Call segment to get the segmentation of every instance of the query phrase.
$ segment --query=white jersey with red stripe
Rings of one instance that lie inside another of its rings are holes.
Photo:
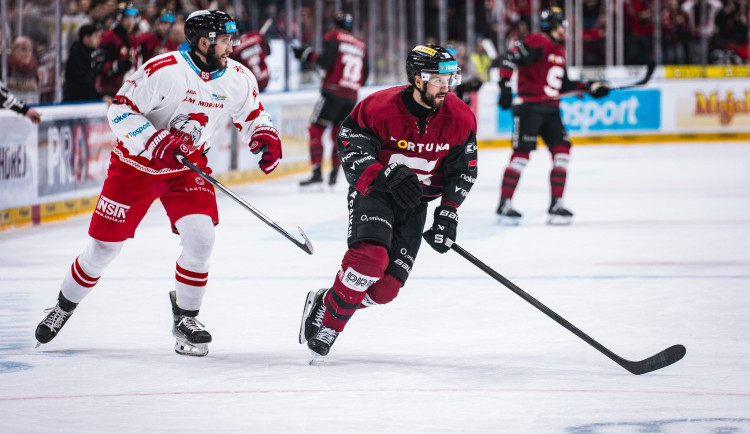
[[[153,58],[128,77],[109,109],[108,116],[111,128],[117,137],[117,144],[112,154],[129,167],[152,177],[168,177],[175,176],[190,169],[186,168],[175,170],[161,167],[151,160],[152,156],[146,148],[147,140],[159,130],[164,129],[179,136],[187,145],[207,151],[211,145],[211,138],[224,124],[226,115],[230,116],[239,133],[239,143],[249,143],[254,130],[261,126],[273,126],[271,118],[260,103],[257,81],[248,68],[233,60],[227,58],[227,67],[210,73],[199,70],[187,51],[173,51]],[[201,153],[191,154],[191,160],[197,160]]]

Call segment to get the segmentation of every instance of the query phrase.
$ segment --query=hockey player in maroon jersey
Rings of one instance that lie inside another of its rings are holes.
[[[562,199],[566,181],[571,143],[562,123],[559,107],[560,92],[585,91],[596,98],[605,97],[610,89],[605,82],[598,81],[586,82],[569,80],[566,69],[565,42],[567,23],[559,6],[541,11],[541,32],[528,35],[524,41],[516,43],[503,57],[500,69],[500,89],[499,106],[504,109],[513,108],[512,154],[502,180],[500,202],[496,212],[505,224],[518,224],[521,214],[511,207],[511,201],[523,170],[529,160],[531,151],[536,149],[537,137],[541,136],[551,153],[553,165],[550,175],[551,201],[548,211],[550,224],[569,224],[573,215],[563,204]],[[513,100],[509,82],[515,68],[517,71],[517,83],[518,99]]]
[[[265,173],[271,173],[278,165],[282,153],[280,140],[270,118],[259,100],[256,80],[248,69],[229,58],[237,25],[227,13],[215,10],[199,10],[189,15],[185,23],[185,35],[190,50],[170,52],[157,56],[134,72],[118,92],[108,111],[110,126],[117,139],[106,178],[90,223],[88,244],[82,254],[75,259],[62,281],[56,304],[37,327],[35,335],[39,344],[46,344],[56,337],[79,304],[94,288],[105,270],[120,252],[126,240],[135,236],[136,229],[154,201],[158,198],[166,212],[172,232],[179,235],[181,254],[176,260],[173,288],[169,293],[172,309],[175,350],[179,355],[206,356],[212,336],[197,319],[208,281],[210,259],[215,239],[214,227],[219,221],[214,187],[183,164],[178,154],[210,174],[207,155],[218,129],[224,127],[228,115],[237,128],[239,140],[248,144],[251,152],[262,155],[258,166]],[[134,284],[137,284],[138,270],[134,268]],[[138,310],[135,304],[121,309]]]
[[[134,33],[139,17],[139,10],[130,3],[117,13],[117,23],[113,29],[103,32],[100,46],[105,54],[104,64],[97,80],[97,91],[104,96],[114,96],[123,84],[126,75],[132,68],[136,59],[138,43]]]
[[[258,83],[259,91],[263,92],[269,82],[270,74],[266,59],[271,53],[270,47],[263,33],[255,31],[250,31],[241,36],[239,44],[234,49],[231,58],[245,65],[255,76]]]
[[[313,172],[310,178],[301,182],[301,187],[323,183],[321,164],[323,156],[323,135],[327,127],[331,127],[331,138],[335,143],[340,125],[356,104],[360,87],[366,82],[369,71],[367,51],[365,43],[351,33],[352,15],[344,12],[338,12],[335,18],[335,29],[325,34],[323,40],[323,48],[321,53],[315,52],[312,47],[304,46],[294,48],[295,57],[318,66],[325,70],[321,91],[321,96],[314,108],[309,125],[310,155]],[[328,181],[329,185],[335,185],[340,164],[337,152],[334,146],[331,157],[332,170]]]
[[[137,37],[138,45],[140,49],[141,59],[141,64],[145,63],[152,58],[157,55],[177,50],[179,46],[169,38],[169,34],[176,20],[175,13],[164,10],[156,21],[152,30]]]
[[[376,92],[360,102],[342,124],[337,137],[337,146],[346,180],[349,184],[348,199],[349,216],[348,247],[332,287],[308,292],[298,339],[318,355],[325,356],[336,338],[357,309],[388,303],[394,299],[410,274],[423,237],[437,252],[449,251],[450,241],[455,241],[458,221],[457,209],[467,196],[477,177],[476,119],[469,107],[448,90],[460,83],[460,71],[455,60],[445,48],[433,45],[418,45],[410,53],[405,61],[409,84]],[[423,234],[429,201],[439,199],[430,229]]]

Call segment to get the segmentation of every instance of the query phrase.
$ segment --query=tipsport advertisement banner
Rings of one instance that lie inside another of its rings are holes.
[[[562,121],[569,133],[586,135],[602,133],[655,132],[661,130],[661,94],[659,90],[653,89],[641,89],[639,90],[624,90],[611,92],[607,97],[595,99],[588,95],[580,96],[568,96],[560,99],[560,106]],[[511,134],[513,125],[512,111],[498,109],[498,133],[505,134]]]

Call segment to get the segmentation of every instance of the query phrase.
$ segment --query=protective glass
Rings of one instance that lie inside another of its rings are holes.
[[[457,86],[461,84],[461,73],[460,68],[457,68],[457,71],[451,73],[437,74],[422,72],[421,75],[422,80],[434,86],[440,87],[451,86]]]

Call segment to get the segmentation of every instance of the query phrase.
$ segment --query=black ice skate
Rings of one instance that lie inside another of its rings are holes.
[[[566,225],[572,223],[573,213],[564,207],[563,203],[562,198],[557,197],[553,197],[550,207],[548,211],[549,215],[548,224],[553,225]]]
[[[323,183],[323,179],[321,169],[319,165],[313,167],[313,171],[311,177],[307,179],[302,181],[299,183],[300,187],[306,190],[311,190],[322,187]]]
[[[339,334],[339,332],[329,328],[322,326],[311,340],[309,340],[307,344],[309,349],[313,351],[316,355],[325,356],[329,353],[331,347]]]
[[[328,185],[332,187],[336,184],[340,165],[333,164],[329,177]]]
[[[322,321],[326,310],[324,298],[328,288],[322,288],[318,290],[313,290],[308,293],[304,306],[299,335],[299,343],[303,344],[307,342],[315,336],[322,325]]]
[[[196,319],[198,311],[187,311],[178,307],[176,301],[176,292],[172,290],[169,294],[172,306],[173,318],[173,325],[172,334],[176,339],[175,348],[175,352],[182,355],[197,356],[206,356],[208,353],[208,344],[212,339],[210,333],[203,328],[203,324]]]
[[[60,293],[58,297],[58,302],[55,307],[46,309],[47,314],[37,327],[35,332],[35,336],[38,341],[36,347],[49,342],[56,337],[76,308],[77,304],[68,300]]]
[[[522,216],[520,213],[512,208],[511,199],[509,198],[502,198],[496,212],[498,214],[500,223],[506,225],[518,225]]]

